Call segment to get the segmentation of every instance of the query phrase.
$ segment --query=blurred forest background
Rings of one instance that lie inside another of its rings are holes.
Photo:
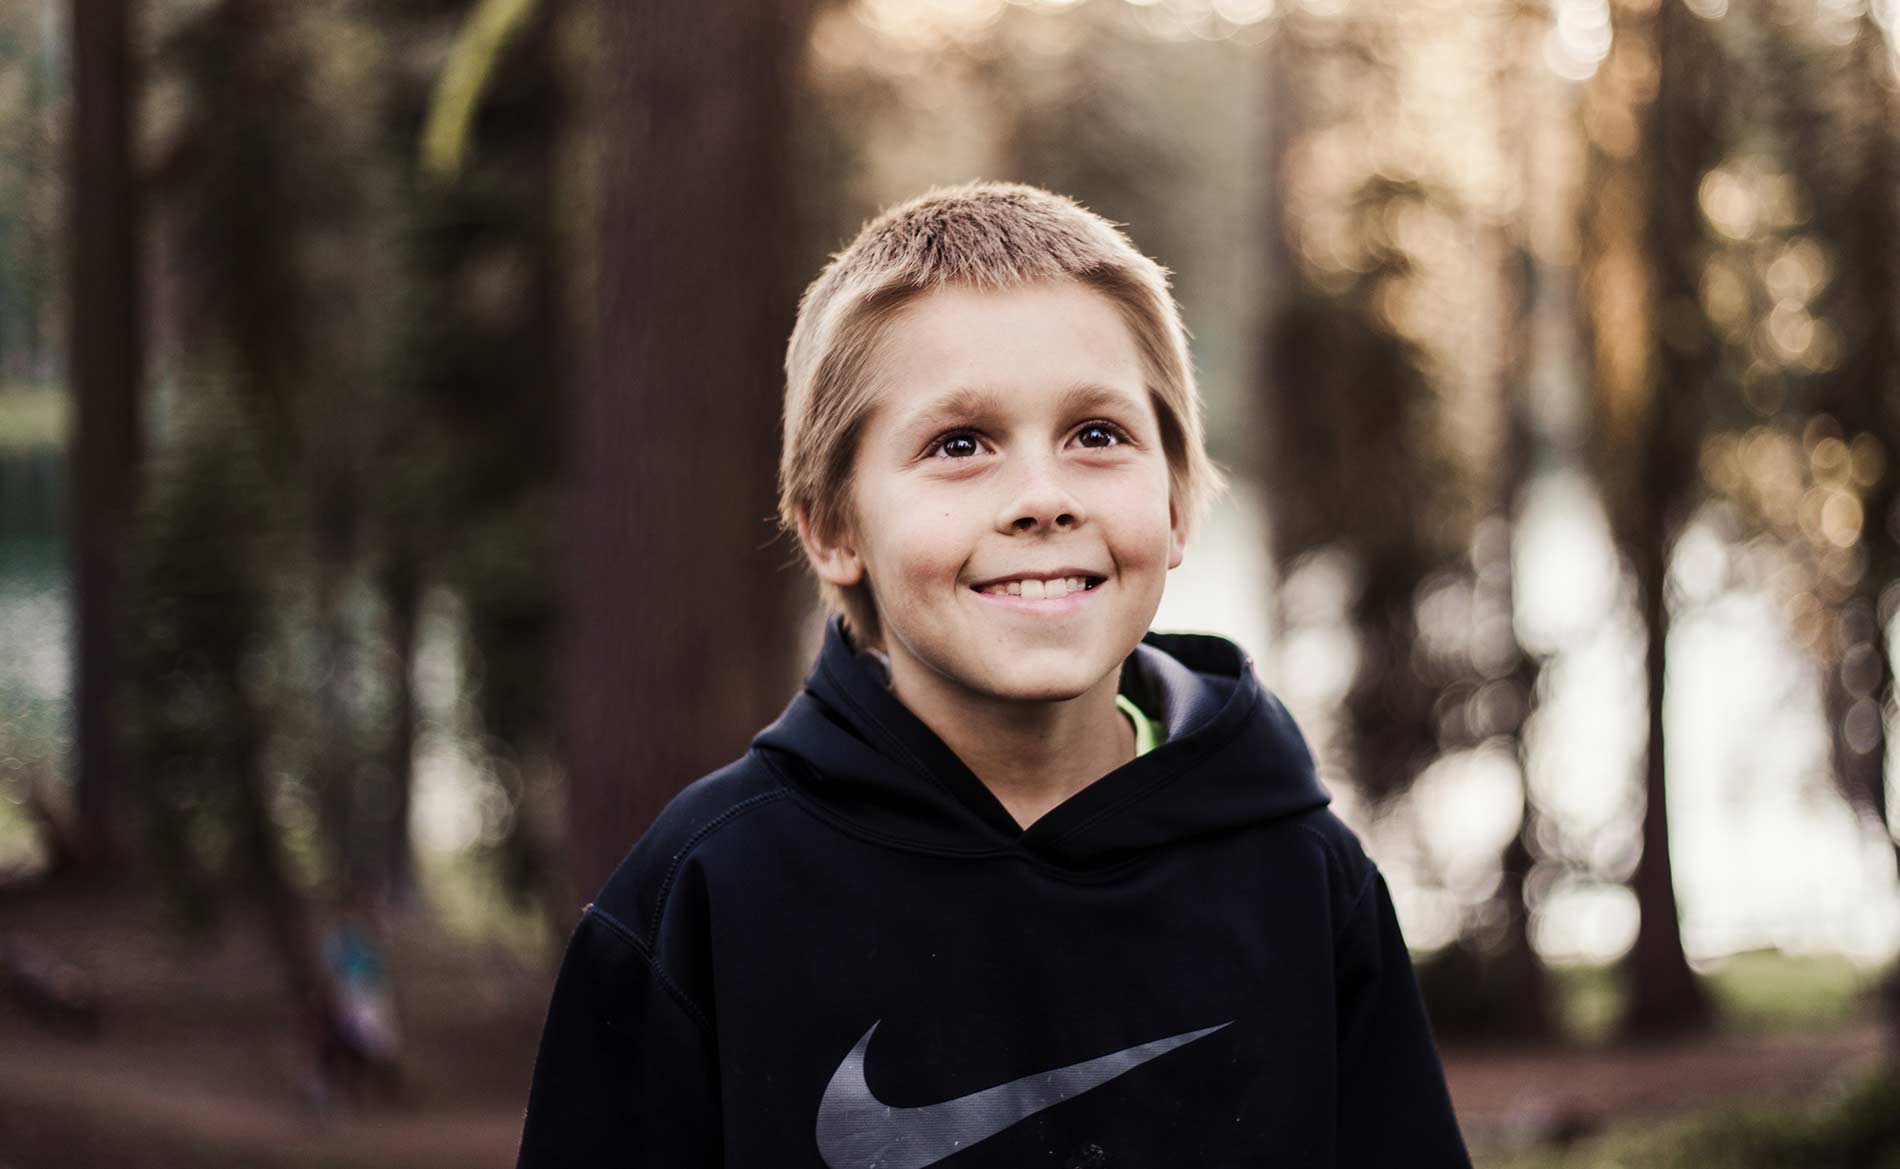
[[[1175,273],[1231,494],[1192,543],[1156,625],[1233,635],[1308,730],[1336,805],[1391,878],[1468,1135],[1482,1165],[1900,1165],[1900,939],[1892,631],[1900,594],[1900,13],[1896,0],[71,0],[67,0],[0,0],[0,1165],[508,1165],[555,959],[583,901],[677,787],[736,755],[795,688],[819,632],[810,587],[771,525],[782,354],[799,290],[878,208],[935,184],[988,176],[1046,184],[1106,214]]]

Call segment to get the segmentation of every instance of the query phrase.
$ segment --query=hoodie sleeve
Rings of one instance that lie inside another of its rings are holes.
[[[516,1169],[649,1165],[683,1169],[716,1166],[720,1161],[719,1091],[709,1023],[703,1013],[671,982],[631,931],[591,905],[571,937],[555,984],[534,1068]]]
[[[1373,867],[1337,945],[1339,1062],[1337,1151],[1339,1169],[1365,1169],[1402,1164],[1427,1169],[1470,1166],[1470,1159],[1457,1123],[1418,984],[1383,875]]]

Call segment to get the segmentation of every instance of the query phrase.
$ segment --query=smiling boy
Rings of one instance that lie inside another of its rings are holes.
[[[879,397],[858,440],[850,523],[819,533],[807,513],[799,528],[820,579],[840,589],[874,581],[876,620],[895,695],[970,767],[1023,826],[1133,756],[1133,727],[1115,706],[1121,663],[1146,631],[1161,598],[1167,570],[1181,562],[1187,521],[1171,498],[1168,460],[1134,340],[1111,303],[1078,283],[1047,281],[994,291],[952,286],[923,297],[883,330]]]
[[[1221,638],[1148,633],[1162,590],[1219,478],[1203,452],[1200,402],[1166,273],[1106,221],[1056,194],[1016,184],[980,183],[929,192],[872,220],[805,293],[789,347],[780,504],[835,615],[805,688],[739,760],[681,792],[583,913],[557,979],[528,1100],[520,1165],[803,1166],[824,1169],[1469,1165],[1384,878],[1328,804],[1299,731],[1238,649]]]

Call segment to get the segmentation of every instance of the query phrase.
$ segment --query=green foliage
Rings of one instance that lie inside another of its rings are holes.
[[[386,445],[397,488],[370,497],[394,556],[406,556],[463,601],[473,653],[478,727],[506,791],[507,829],[478,849],[512,895],[525,905],[556,860],[527,832],[516,760],[552,738],[557,574],[559,427],[570,375],[566,255],[558,234],[558,167],[568,108],[554,53],[557,5],[464,2],[379,6],[373,20],[391,45],[454,44],[451,63],[443,67],[399,52],[390,56],[382,133],[390,152],[410,157],[422,139],[428,180],[402,188],[398,256],[404,289],[394,321],[388,392],[379,442]],[[444,119],[460,119],[451,159]],[[445,104],[468,101],[459,114]]]
[[[64,273],[58,250],[61,210],[65,203],[63,158],[67,96],[58,53],[42,39],[47,6],[20,0],[0,0],[0,376],[46,377],[51,368]],[[0,446],[10,443],[6,421],[0,418]]]
[[[499,945],[528,963],[542,963],[556,956],[573,922],[550,920],[538,904],[523,901],[488,853],[478,849],[457,853],[425,853],[419,871],[420,882],[436,921],[452,936],[465,941]]]
[[[1794,955],[1770,948],[1731,955],[1700,976],[1716,1004],[1724,1030],[1749,1033],[1798,1031],[1840,1026],[1864,1011],[1887,968],[1868,969],[1839,954]],[[1496,1018],[1503,984],[1497,954],[1476,952],[1469,944],[1457,943],[1419,959],[1415,967],[1436,1028],[1443,1035],[1495,1037],[1510,1031],[1512,1021]],[[1559,1033],[1573,1043],[1589,1045],[1612,1040],[1625,1000],[1623,963],[1549,966]]]
[[[124,705],[129,752],[145,781],[138,787],[140,834],[161,879],[190,920],[205,921],[215,912],[214,886],[230,873],[238,813],[236,792],[244,769],[254,766],[262,728],[252,700],[267,603],[258,567],[266,534],[268,487],[233,411],[207,408],[202,398],[192,427],[155,468],[128,559],[123,612],[129,700]]]
[[[21,786],[15,782],[17,776],[8,774],[13,769],[6,767],[11,759],[0,759],[0,873],[32,872],[48,863],[47,846],[41,837],[39,824],[28,815],[21,805],[24,798]]]
[[[1790,955],[1770,948],[1732,955],[1705,977],[1729,1028],[1748,1031],[1789,1030],[1829,1027],[1848,1021],[1882,975],[1881,970],[1870,970],[1839,954]]]
[[[1864,1009],[1885,970],[1865,968],[1840,955],[1792,955],[1770,948],[1735,954],[1699,976],[1714,1000],[1724,1029],[1752,1033],[1823,1028],[1846,1023]],[[1590,1044],[1611,1039],[1625,1000],[1623,965],[1619,963],[1552,966],[1551,970],[1561,1031],[1575,1042]]]
[[[1557,1012],[1562,1031],[1577,1042],[1594,1043],[1608,1038],[1622,1009],[1623,997],[1620,968],[1612,963],[1552,967],[1551,975],[1556,991]]]
[[[435,180],[452,180],[460,171],[470,148],[472,122],[490,75],[512,37],[533,14],[536,0],[481,0],[457,37],[454,49],[436,84],[422,138],[422,160],[424,171]]]
[[[65,445],[69,424],[67,396],[58,387],[29,385],[0,385],[0,451],[37,449]]]

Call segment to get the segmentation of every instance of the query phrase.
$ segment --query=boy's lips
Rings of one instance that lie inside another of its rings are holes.
[[[1083,595],[1098,589],[1108,581],[1107,574],[1079,567],[1065,566],[1053,569],[1024,571],[991,578],[969,586],[978,596],[994,603],[1003,603],[1024,613],[1045,616],[1064,614],[1074,611]]]
[[[982,592],[1001,586],[1028,581],[1047,582],[1057,580],[1078,579],[1093,583],[1099,583],[1105,580],[1108,574],[1098,570],[1067,566],[1055,569],[1023,571],[981,580],[969,585],[973,589]]]
[[[1032,598],[1000,591],[972,590],[980,602],[1025,614],[1044,617],[1065,615],[1075,611],[1088,602],[1092,595],[1103,590],[1107,584],[1106,578],[1090,577],[1096,583],[1090,588],[1071,591],[1059,597]]]

